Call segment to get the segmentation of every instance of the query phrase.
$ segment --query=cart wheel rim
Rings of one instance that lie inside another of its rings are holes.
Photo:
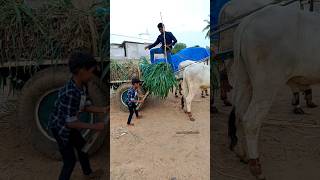
[[[42,134],[50,140],[56,142],[51,132],[48,128],[49,117],[54,108],[54,103],[58,96],[58,89],[57,89],[46,92],[43,96],[42,95],[36,105],[35,111],[35,118],[38,129],[42,132]],[[91,123],[94,121],[94,116],[89,113],[80,113],[79,115],[80,121],[84,122]],[[87,137],[90,131],[91,130],[83,130],[81,132],[85,138]]]
[[[130,89],[128,89],[124,90],[121,94],[121,102],[125,107],[129,107],[128,106],[126,102],[128,91]],[[140,107],[140,103],[136,103],[137,109],[141,108]]]

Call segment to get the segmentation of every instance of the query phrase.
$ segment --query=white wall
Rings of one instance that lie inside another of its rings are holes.
[[[119,46],[121,45],[112,45],[111,43],[110,48],[110,58],[113,59],[123,59],[125,54],[124,52],[124,48],[122,47]]]
[[[126,51],[127,55],[126,53],[126,58],[131,59],[138,59],[142,57],[149,56],[149,51],[147,51],[143,48],[146,48],[144,47],[150,44],[143,44],[127,42],[126,44],[125,42]]]

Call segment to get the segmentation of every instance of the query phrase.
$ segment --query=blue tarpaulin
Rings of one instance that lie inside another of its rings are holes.
[[[219,14],[221,10],[221,9],[225,4],[226,3],[231,0],[213,0],[215,1],[211,1],[210,14],[210,26],[213,27],[217,25],[218,23],[219,18]],[[218,36],[216,35],[210,38],[214,39],[218,38]],[[216,28],[212,28],[211,31],[213,31],[217,30]]]
[[[199,47],[189,47],[191,48],[186,48],[181,50],[175,54],[171,56],[175,73],[178,69],[178,67],[181,62],[187,60],[199,61],[209,57],[210,55],[210,50],[205,48]],[[158,58],[160,59],[155,59],[155,63],[164,62],[166,62],[165,58]]]

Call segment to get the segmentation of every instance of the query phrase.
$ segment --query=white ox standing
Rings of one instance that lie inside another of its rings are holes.
[[[182,95],[181,90],[182,92],[182,85],[181,87],[183,77],[183,73],[184,69],[185,68],[190,65],[196,63],[200,63],[202,62],[198,62],[190,60],[185,60],[185,61],[180,62],[178,67],[179,71],[176,76],[176,77],[179,81],[179,85],[178,88],[175,89],[175,97],[178,97],[178,92],[179,90],[179,94]],[[205,89],[201,91],[201,97],[204,98],[206,97],[204,96],[209,96],[208,91],[209,90]],[[205,63],[204,61],[203,63]]]
[[[203,63],[198,63],[190,62],[194,64],[186,66],[183,72],[183,80],[182,85],[183,95],[181,99],[181,103],[182,109],[185,109],[185,111],[188,115],[191,121],[192,121],[196,120],[192,117],[191,108],[191,104],[196,93],[200,90],[204,91],[205,90],[209,88],[210,88],[210,66]],[[186,103],[186,107],[184,106]]]
[[[287,1],[285,0],[231,0],[224,5],[221,10],[219,16],[219,24],[225,23],[242,15],[246,14],[255,10],[266,6],[269,4],[276,2]],[[311,88],[307,85],[303,86],[302,85],[298,88],[291,88],[294,95],[293,98],[294,112],[297,114],[303,114],[304,112],[300,106],[299,99],[299,92],[305,92],[305,98],[307,103],[307,107],[313,108],[317,106],[312,102]],[[233,48],[233,40],[234,34],[236,27],[220,32],[219,47],[219,51],[229,50]],[[232,59],[226,61],[227,72],[229,71],[233,63]],[[300,9],[300,5],[296,2],[294,6],[298,9]]]
[[[298,89],[302,86],[307,86],[320,83],[320,50],[319,46],[320,38],[318,34],[320,30],[320,14],[303,11],[296,9],[298,2],[287,6],[283,6],[273,5],[263,9],[258,12],[247,17],[241,22],[234,35],[234,65],[232,66],[230,79],[232,79],[234,89],[233,96],[233,103],[235,108],[230,116],[242,124],[246,145],[244,150],[249,159],[249,166],[252,173],[259,179],[263,178],[261,167],[259,160],[258,143],[259,136],[262,120],[267,116],[277,92],[282,85],[286,84],[294,89]],[[237,142],[233,140],[232,146],[236,146]]]

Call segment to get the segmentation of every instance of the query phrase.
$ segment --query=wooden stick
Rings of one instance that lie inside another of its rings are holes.
[[[164,35],[164,51],[166,62],[167,64],[167,59],[166,46],[165,32],[165,29],[163,21],[161,11],[160,13],[161,21],[163,30],[164,32],[163,31]]]
[[[180,131],[176,132],[176,134],[198,134],[201,132],[197,131]]]

